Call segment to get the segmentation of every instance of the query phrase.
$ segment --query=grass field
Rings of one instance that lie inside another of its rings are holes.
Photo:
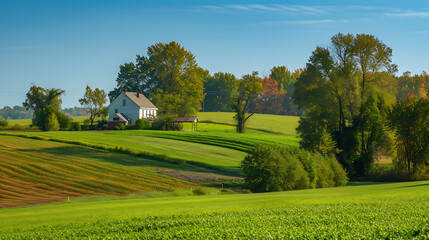
[[[274,115],[264,114],[255,114],[251,117],[250,117],[246,124],[247,128],[279,133],[296,136],[296,128],[298,124],[299,117],[291,116]],[[234,113],[230,112],[199,112],[197,115],[200,121],[207,121],[226,124],[235,125],[234,117]]]
[[[157,173],[156,168],[184,169],[189,171],[189,168],[146,159],[140,158],[61,143],[43,141],[6,136],[0,136],[0,208],[58,201],[72,197],[92,195],[126,195],[137,192],[160,191],[169,191],[177,189],[187,189],[192,184],[165,176]]]
[[[130,238],[175,239],[179,238],[196,239],[230,239],[234,238],[257,239],[279,238],[285,239],[429,239],[429,181],[403,183],[358,185],[345,187],[258,194],[239,194],[150,198],[134,196],[130,197],[102,197],[73,199],[67,202],[12,209],[0,209],[0,232],[3,239],[24,239],[35,238],[46,239],[63,238],[104,239],[108,238],[115,239]]]

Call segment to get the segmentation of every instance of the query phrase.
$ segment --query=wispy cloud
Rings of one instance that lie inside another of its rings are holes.
[[[268,12],[282,12],[286,13],[305,14],[309,15],[310,14],[323,14],[334,9],[336,7],[318,6],[292,5],[269,4],[230,4],[226,5],[206,5],[201,7],[206,10],[227,11],[251,11],[255,12],[259,11],[259,12],[263,11]]]
[[[278,21],[264,22],[264,25],[276,26],[285,25],[313,25],[332,24],[346,23],[349,21],[345,20],[341,20],[327,19],[322,19],[318,20],[292,20]]]
[[[429,12],[423,11],[403,11],[399,12],[394,12],[384,13],[384,15],[391,17],[429,17]]]

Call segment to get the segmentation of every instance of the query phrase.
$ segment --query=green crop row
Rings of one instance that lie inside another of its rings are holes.
[[[108,217],[91,212],[91,217],[76,217],[64,222],[53,220],[35,224],[16,225],[0,228],[4,239],[56,239],[60,238],[97,239],[425,239],[429,238],[429,207],[428,182],[416,183],[384,184],[319,190],[296,191],[280,193],[232,195],[197,197],[182,197],[167,199],[136,199],[121,202],[109,201],[93,203],[77,202],[69,207],[73,209],[85,208],[86,204],[91,204],[92,209],[110,209],[112,215]],[[56,211],[68,211],[68,206],[64,204],[59,206],[55,206],[26,210],[44,215]],[[12,218],[14,211],[19,216],[20,209],[4,212]],[[120,210],[121,214],[116,217],[111,206]],[[158,212],[168,210],[168,215]],[[123,211],[133,211],[125,215]]]

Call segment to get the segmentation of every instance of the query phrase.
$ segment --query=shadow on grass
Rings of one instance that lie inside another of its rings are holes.
[[[41,153],[57,155],[61,156],[62,155],[95,160],[97,161],[106,162],[123,165],[123,166],[140,167],[156,167],[180,170],[200,172],[202,171],[213,172],[224,175],[231,176],[241,176],[241,169],[230,167],[224,167],[188,161],[182,164],[176,164],[137,156],[107,151],[81,146],[75,146],[71,145],[69,146],[38,149],[19,149],[16,151],[29,152],[36,154]]]
[[[393,183],[391,182],[349,182],[345,185],[348,186],[364,186],[373,185],[388,184]]]
[[[411,188],[416,187],[429,186],[429,183],[425,183],[421,184],[418,184],[414,185],[404,186],[396,187],[399,188]]]
[[[81,158],[90,159],[102,162],[106,162],[123,165],[124,166],[139,167],[157,167],[177,169],[192,171],[198,171],[198,169],[177,164],[173,164],[149,159],[135,156],[131,156],[126,154],[116,153],[95,149],[79,146],[63,146],[65,147],[60,147],[37,149],[20,149],[16,151],[19,151],[33,153],[41,153],[57,155],[64,156],[69,156]]]

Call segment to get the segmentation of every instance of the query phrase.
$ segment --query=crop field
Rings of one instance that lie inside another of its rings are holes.
[[[152,198],[134,196],[128,197],[105,197],[73,199],[67,202],[12,209],[0,209],[0,230],[3,239],[26,239],[30,238],[51,239],[60,238],[109,239],[135,238],[172,239],[180,238],[197,239],[230,239],[234,238],[261,239],[279,238],[286,239],[429,239],[429,181],[404,183],[359,185],[335,188],[306,190],[272,193],[166,197]]]
[[[43,141],[7,136],[0,136],[0,207],[9,207],[58,201],[79,196],[92,195],[128,195],[134,193],[153,191],[169,191],[177,189],[187,189],[191,184],[156,173],[156,167],[181,169],[181,166],[173,165],[151,160],[103,151],[61,143]]]

